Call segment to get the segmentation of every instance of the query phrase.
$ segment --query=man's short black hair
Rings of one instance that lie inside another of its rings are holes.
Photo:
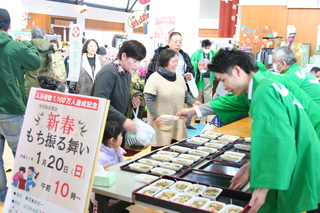
[[[212,45],[212,42],[210,40],[206,39],[201,42],[201,47],[207,47]]]
[[[256,66],[255,66],[253,58],[248,54],[246,52],[235,49],[229,49],[225,48],[227,49],[220,49],[213,59],[212,60],[212,64],[208,64],[208,69],[211,71],[219,73],[226,73],[230,75],[231,75],[233,66],[238,66],[248,74],[256,70]]]

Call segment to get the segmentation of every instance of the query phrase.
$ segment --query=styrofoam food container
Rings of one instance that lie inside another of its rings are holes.
[[[215,148],[220,149],[224,147],[224,145],[223,144],[213,143],[205,143],[205,146],[212,148]]]
[[[135,176],[135,180],[139,182],[146,183],[148,183],[160,177],[151,175],[145,174],[139,174]]]
[[[219,210],[222,210],[226,205],[226,204],[221,202],[215,201],[211,201],[209,202],[202,207],[200,208],[214,213],[217,213],[221,211]]]
[[[217,140],[211,140],[210,143],[214,143],[221,144],[225,146],[229,144],[230,142],[229,141]]]
[[[191,207],[200,208],[204,206],[206,204],[210,202],[210,200],[206,198],[199,197],[195,197],[191,199],[185,204],[191,206]]]
[[[181,164],[187,166],[189,166],[193,164],[194,162],[195,161],[183,158],[173,158],[170,160],[174,163]]]
[[[250,151],[251,147],[250,145],[239,144],[235,144],[234,147],[237,149],[246,151]]]
[[[176,182],[168,188],[171,188],[169,189],[180,191],[184,191],[185,193],[185,191],[188,187],[192,185],[190,182],[184,181],[178,181]]]
[[[164,189],[165,188],[167,188],[173,184],[175,182],[172,180],[165,179],[161,179],[156,181],[149,186],[151,186]]]
[[[225,154],[239,157],[243,158],[245,155],[244,153],[235,152],[231,151],[226,151]]]
[[[194,161],[197,161],[202,157],[189,154],[181,154],[177,157],[182,158]]]
[[[231,204],[226,204],[228,205],[224,206],[225,207],[218,212],[221,213],[230,213],[231,211],[232,210],[233,210],[232,213],[240,213],[243,209],[243,207]]]
[[[155,167],[157,166],[162,162],[154,160],[146,158],[141,158],[143,159],[139,159],[138,162],[144,164],[149,165]]]
[[[193,184],[189,186],[185,191],[185,192],[197,195],[200,195],[205,189],[206,191],[207,186],[206,186],[199,184]]]
[[[143,188],[138,191],[138,193],[145,194],[143,195],[153,196],[162,189],[159,188],[150,186],[147,186]]]
[[[185,193],[181,192],[183,193],[179,193],[170,199],[173,202],[185,204],[190,200],[196,196],[194,195],[189,193]]]
[[[189,151],[190,149],[190,148],[179,146],[171,146],[170,149],[177,152],[185,153]]]
[[[218,136],[210,134],[206,134],[208,133],[204,134],[200,134],[199,136],[202,138],[212,139],[216,139]]]
[[[151,158],[158,160],[165,161],[169,162],[173,157],[174,156],[162,155],[158,154],[155,154],[151,155]]]
[[[171,156],[175,157],[179,155],[179,153],[166,151],[158,151],[157,154]]]
[[[133,164],[129,164],[130,169],[142,172],[146,172],[150,171],[153,167],[145,164],[137,163],[131,163]]]
[[[189,154],[203,157],[206,157],[211,153],[209,152],[199,150],[189,150],[188,152]]]
[[[213,187],[208,187],[204,190],[202,190],[204,191],[200,193],[202,197],[204,197],[215,200],[220,194],[223,190],[221,188]]]
[[[204,143],[209,141],[209,139],[205,138],[197,137],[193,137],[191,138],[186,140],[187,143],[198,145],[203,145]]]
[[[251,142],[251,137],[246,137],[244,138],[245,142]]]
[[[238,163],[239,162],[243,159],[242,158],[237,156],[224,154],[225,155],[222,155],[220,156],[222,160],[234,162]]]
[[[182,170],[180,169],[184,166],[181,164],[172,163],[166,162],[162,162],[160,165],[160,167],[173,170],[176,171]]]
[[[151,168],[151,172],[152,174],[163,175],[172,175],[176,173],[176,171],[163,168],[157,167],[152,169]]]
[[[168,189],[163,189],[163,190],[159,192],[159,193],[155,195],[155,197],[160,199],[169,200],[175,196],[175,195],[179,194],[179,192],[174,190]]]
[[[212,154],[218,151],[217,150],[216,148],[212,148],[204,146],[200,146],[196,148],[198,149],[196,150],[199,150],[209,152]]]

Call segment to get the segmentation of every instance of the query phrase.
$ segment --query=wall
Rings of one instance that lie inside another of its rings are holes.
[[[282,36],[285,41],[287,33],[286,31],[287,25],[295,25],[297,34],[294,41],[297,42],[311,43],[311,48],[310,55],[318,54],[316,51],[317,33],[318,25],[320,25],[320,19],[311,17],[320,17],[320,9],[309,9],[303,8],[301,9],[287,8],[287,6],[247,6],[241,5],[241,16],[239,37],[240,45],[243,45],[247,38],[251,39],[251,44],[246,44],[246,46],[253,46],[253,52],[255,53],[259,52],[262,44],[262,37],[267,37],[270,33],[263,33],[262,30],[270,29],[274,31],[278,32],[278,36]],[[261,40],[256,46],[252,42],[253,38],[259,36]],[[255,33],[244,33],[244,29],[259,30]]]

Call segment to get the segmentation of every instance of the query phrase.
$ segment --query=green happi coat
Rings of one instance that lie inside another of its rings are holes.
[[[313,126],[317,133],[320,139],[320,118],[319,114],[320,110],[320,102],[316,103],[315,100],[310,97],[311,96],[315,97],[315,92],[319,96],[320,92],[320,88],[310,91],[311,95],[306,93],[303,89],[308,88],[308,84],[311,84],[312,87],[317,85],[308,81],[305,81],[300,87],[290,79],[285,76],[267,71],[263,72],[259,70],[254,76],[262,75],[274,80],[286,86],[297,99],[301,102],[304,107],[307,114]],[[224,123],[228,123],[243,114],[249,112],[250,106],[250,101],[246,93],[245,93],[240,96],[237,96],[233,94],[228,94],[224,96],[221,96],[209,102],[211,107],[221,120]]]
[[[193,66],[195,75],[195,77],[198,76],[200,77],[195,79],[197,79],[197,80],[196,84],[198,89],[204,89],[205,85],[204,84],[204,73],[199,73],[198,66],[198,62],[202,59],[204,58],[204,53],[202,47],[192,54],[191,58],[191,62]],[[214,72],[210,72],[210,86],[213,86],[214,78]],[[212,50],[211,49],[209,55],[208,60],[211,61],[212,61],[212,59],[215,55],[216,53]]]
[[[255,75],[253,77],[252,100],[250,111],[252,119],[252,140],[250,172],[250,183],[252,188],[265,188],[270,189],[267,196],[265,204],[260,208],[259,213],[263,212],[278,213],[297,213],[310,210],[317,209],[320,198],[320,145],[319,140],[303,107],[287,88],[271,79],[266,78],[262,75]]]

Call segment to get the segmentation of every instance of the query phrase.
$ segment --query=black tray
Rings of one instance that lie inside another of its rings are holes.
[[[161,151],[162,150],[157,150],[152,152],[147,155],[143,156],[142,157],[123,165],[123,166],[119,167],[122,169],[120,170],[124,170],[137,173],[142,173],[155,175],[159,176],[161,175],[154,174],[150,172],[152,171],[147,172],[143,172],[131,169],[128,165],[137,162],[141,159],[145,159],[145,158],[154,160],[156,159],[151,158],[151,155],[155,154],[159,151]],[[202,157],[197,161],[192,164],[193,165],[188,166],[184,166],[180,169],[182,170],[176,171],[176,173],[172,176],[179,176],[183,174],[183,173],[187,171],[192,167],[197,165],[206,159]],[[165,162],[164,160],[163,162]]]
[[[204,145],[199,145],[191,144],[185,141],[181,141],[183,142],[179,142],[171,145],[163,149],[163,150],[168,151],[173,151],[169,148],[172,146],[179,146],[192,149],[195,149],[202,146],[204,147]],[[221,149],[217,149],[218,151],[214,153],[210,154],[206,157],[204,158],[208,159],[211,159],[216,157],[220,155],[223,150]],[[183,154],[189,154],[187,153],[180,153]],[[181,152],[176,152],[179,153]]]
[[[240,168],[240,166],[239,165],[235,165],[229,164],[225,162],[217,161],[210,161],[203,165],[204,166],[199,167],[199,170],[201,170],[215,173],[222,174],[226,175],[233,176],[237,173]]]
[[[199,213],[208,212],[208,211],[181,204],[166,200],[161,199],[151,196],[145,195],[137,192],[148,185],[145,185],[133,191],[133,199],[142,202],[161,207],[175,211],[182,212],[186,212]],[[218,187],[223,189],[223,190],[216,200],[220,202],[222,202],[228,204],[232,203],[232,204],[244,207],[246,207],[251,198],[251,194],[245,192],[233,190],[226,188]],[[163,178],[176,181],[187,181],[193,184],[197,183],[199,182],[187,180],[170,176],[163,176]],[[210,184],[206,184],[202,183],[203,185],[210,186]],[[160,179],[157,179],[151,182],[152,183],[156,181]]]

